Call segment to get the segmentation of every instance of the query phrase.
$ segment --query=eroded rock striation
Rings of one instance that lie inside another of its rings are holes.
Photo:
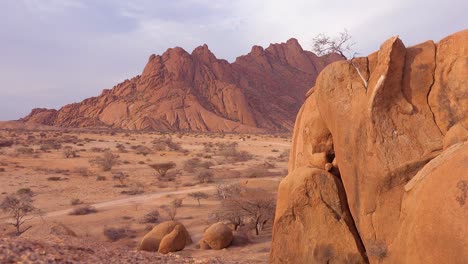
[[[296,39],[290,39],[286,43],[272,44],[266,49],[255,45],[249,54],[238,57],[234,63],[219,59],[204,45],[197,48],[190,54],[181,48],[171,48],[161,55],[151,55],[142,74],[117,85],[112,89],[103,91],[101,95],[87,99],[81,102],[64,106],[60,110],[42,109],[35,109],[21,121],[63,127],[107,127],[134,130],[183,131],[220,132],[243,132],[290,131],[293,127],[294,118],[305,99],[305,93],[313,85],[318,74],[328,63],[343,59],[335,54],[323,57],[319,57],[308,51],[304,51]]]
[[[449,36],[436,43],[429,41],[407,48],[398,37],[391,38],[383,43],[378,51],[366,57],[353,60],[368,83],[367,87],[351,64],[346,61],[335,62],[324,69],[297,116],[289,165],[289,175],[280,183],[270,259],[271,263],[468,263],[468,253],[468,137],[468,29]]]

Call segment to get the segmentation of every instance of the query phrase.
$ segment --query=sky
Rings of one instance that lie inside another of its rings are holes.
[[[354,51],[364,56],[378,49],[382,42],[392,36],[397,35],[409,46],[431,39],[437,41],[452,33],[468,28],[468,0],[395,0],[391,1],[359,0],[150,0],[0,0],[0,120],[14,120],[26,115],[35,107],[58,108],[69,103],[81,101],[136,75],[140,74],[151,54],[161,54],[170,47],[179,46],[190,52],[199,45],[206,44],[218,58],[234,61],[236,57],[248,53],[253,45],[267,46],[271,43],[284,42],[293,37],[298,39],[304,49],[311,49],[312,38],[321,32],[333,36],[346,28],[353,37]]]

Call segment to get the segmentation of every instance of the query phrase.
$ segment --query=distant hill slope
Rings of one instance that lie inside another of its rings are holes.
[[[20,121],[63,127],[108,127],[135,130],[182,131],[217,132],[276,132],[292,130],[296,115],[305,98],[306,91],[313,86],[320,71],[328,64],[342,58],[335,54],[320,58],[308,51],[304,51],[296,39],[290,39],[286,43],[272,44],[266,49],[255,45],[249,54],[238,57],[234,63],[219,59],[204,45],[197,48],[190,54],[179,47],[169,49],[162,55],[151,55],[142,74],[120,84],[109,90],[104,90],[101,95],[87,99],[81,102],[67,105],[58,110],[44,109],[35,109]]]

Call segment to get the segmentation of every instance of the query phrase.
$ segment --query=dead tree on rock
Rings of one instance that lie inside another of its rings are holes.
[[[321,33],[314,37],[312,41],[312,51],[318,56],[322,56],[335,53],[341,55],[344,59],[348,59],[345,55],[346,52],[352,52],[352,47],[355,43],[351,41],[352,37],[345,28],[344,31],[340,32],[337,37],[333,38],[323,33]],[[352,58],[349,62],[357,72],[363,82],[366,89],[368,88],[368,83],[360,72],[359,68],[355,65],[353,61],[357,53],[354,53]]]

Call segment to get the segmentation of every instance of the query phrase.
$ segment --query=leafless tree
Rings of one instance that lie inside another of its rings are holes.
[[[218,211],[215,212],[216,216],[221,219],[230,221],[237,228],[247,222],[251,222],[253,225],[257,235],[262,231],[265,225],[274,218],[274,213],[276,205],[276,200],[274,195],[262,189],[257,189],[242,187],[238,195],[229,196],[221,202],[221,206]]]
[[[218,197],[223,200],[225,200],[232,197],[240,195],[241,189],[241,187],[239,183],[221,183],[216,186],[217,192]]]
[[[31,195],[27,194],[23,194],[19,195],[17,194],[15,195],[10,195],[6,196],[0,205],[0,209],[5,212],[8,213],[12,220],[10,224],[14,226],[16,230],[16,235],[18,236],[30,229],[33,226],[29,226],[24,229],[21,228],[25,223],[35,217],[34,214],[40,211],[33,205],[33,201]]]
[[[344,53],[352,51],[352,47],[355,43],[351,41],[352,37],[345,28],[344,31],[340,32],[337,37],[333,38],[323,33],[321,33],[314,37],[312,41],[312,50],[316,55],[321,56],[336,53],[340,55],[344,58],[347,58]]]
[[[352,51],[352,47],[355,43],[351,41],[352,37],[346,29],[345,29],[337,35],[339,36],[333,38],[323,33],[321,33],[314,37],[312,41],[312,50],[316,55],[321,56],[330,54],[335,53],[341,56],[346,59],[345,53]],[[356,53],[354,53],[350,63],[355,69],[363,82],[363,83],[367,90],[368,84],[358,68],[353,61],[355,57]]]
[[[237,230],[239,227],[244,225],[244,220],[246,216],[244,212],[242,210],[238,210],[237,206],[232,206],[232,203],[227,200],[223,200],[220,207],[213,212],[211,216],[217,221],[215,222],[224,221],[229,221],[233,226],[234,224],[234,230]]]
[[[177,213],[177,207],[173,204],[169,205],[164,205],[160,207],[163,210],[167,217],[173,221],[174,221]]]

